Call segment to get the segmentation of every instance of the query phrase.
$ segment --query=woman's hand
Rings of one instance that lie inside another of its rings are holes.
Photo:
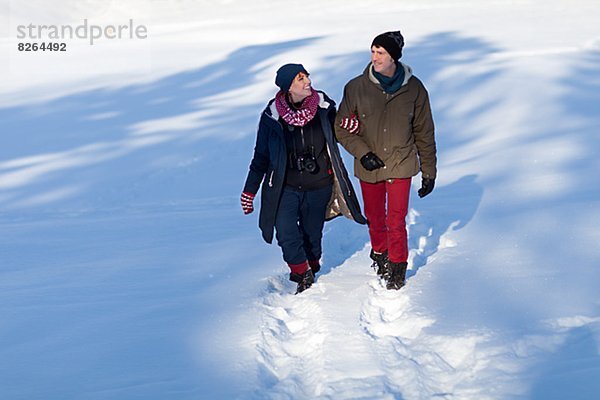
[[[254,211],[253,202],[255,196],[256,195],[248,192],[243,192],[240,199],[241,203],[242,209],[245,215],[247,215],[253,212]]]
[[[340,127],[348,131],[349,133],[354,134],[359,134],[360,132],[360,123],[356,115],[352,114],[350,117],[346,117],[341,120],[340,123]]]

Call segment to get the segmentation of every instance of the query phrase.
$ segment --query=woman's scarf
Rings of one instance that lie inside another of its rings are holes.
[[[315,117],[320,100],[319,96],[317,91],[311,88],[311,95],[307,96],[301,103],[300,107],[297,109],[293,109],[289,104],[286,98],[286,93],[282,91],[279,91],[276,96],[275,102],[276,108],[280,116],[287,124],[295,126],[304,126]]]

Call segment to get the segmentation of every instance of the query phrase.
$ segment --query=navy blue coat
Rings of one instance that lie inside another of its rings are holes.
[[[287,153],[283,129],[273,98],[261,115],[253,157],[243,191],[256,194],[262,183],[259,224],[264,240],[268,243],[272,243],[274,232],[274,226],[285,178],[287,163]],[[333,124],[335,120],[335,102],[328,97],[324,92],[319,91],[320,101],[318,111],[335,177],[332,198],[328,207],[326,219],[330,220],[342,214],[361,224],[366,224],[366,220],[361,212],[359,203],[340,154],[336,139],[333,132]]]

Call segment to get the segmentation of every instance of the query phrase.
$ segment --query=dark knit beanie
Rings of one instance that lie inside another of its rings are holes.
[[[382,47],[387,51],[394,60],[394,61],[398,61],[402,56],[402,49],[404,45],[404,39],[399,30],[394,32],[389,32],[383,33],[377,36],[373,41],[371,46]]]
[[[309,74],[304,67],[300,64],[286,64],[279,68],[276,74],[275,84],[283,91],[286,92],[288,91],[294,79],[298,73],[303,72],[308,76]]]

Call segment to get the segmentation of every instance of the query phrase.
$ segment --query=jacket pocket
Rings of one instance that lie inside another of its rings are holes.
[[[383,161],[390,167],[390,172],[393,176],[401,178],[407,178],[413,176],[418,172],[419,168],[416,145],[412,144],[411,145],[402,147],[395,147],[389,160]]]
[[[401,164],[411,157],[416,156],[416,145],[412,144],[407,146],[394,146],[392,151],[391,158],[392,163],[397,164]]]

